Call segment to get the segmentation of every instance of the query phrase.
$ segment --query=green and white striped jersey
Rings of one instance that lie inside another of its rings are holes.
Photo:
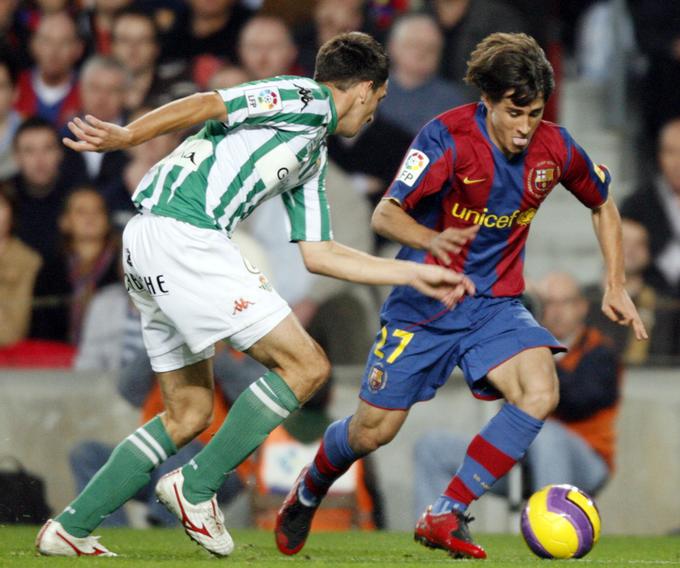
[[[223,99],[227,110],[227,122],[208,121],[198,133],[186,139],[177,149],[153,166],[140,182],[132,198],[138,207],[200,227],[226,231],[230,236],[238,222],[246,218],[260,202],[277,195],[282,196],[290,221],[290,240],[295,241],[318,241],[331,239],[330,215],[325,188],[327,161],[326,137],[336,129],[337,117],[330,89],[308,78],[289,76],[281,76],[217,91]]]

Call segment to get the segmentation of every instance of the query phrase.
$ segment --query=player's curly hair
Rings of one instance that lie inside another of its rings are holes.
[[[472,53],[467,64],[467,71],[464,82],[475,86],[494,103],[498,102],[512,89],[511,101],[518,106],[525,106],[542,96],[546,103],[554,89],[554,75],[553,70],[543,51],[534,38],[523,33],[493,33],[481,41]]]
[[[334,37],[322,45],[317,55],[316,60],[314,79],[319,82],[327,82],[332,83],[339,89],[343,91],[350,88],[359,82],[372,81],[374,91],[379,88],[387,81],[389,70],[389,59],[383,46],[370,35],[360,32],[349,32]]]

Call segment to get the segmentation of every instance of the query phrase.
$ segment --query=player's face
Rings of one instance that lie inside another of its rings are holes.
[[[526,149],[542,118],[545,106],[543,98],[539,97],[528,105],[521,107],[514,104],[510,97],[514,91],[510,91],[498,102],[493,102],[483,95],[482,100],[487,109],[487,129],[492,140],[505,155],[509,157],[520,153]]]
[[[371,122],[373,119],[379,103],[384,99],[387,94],[387,82],[376,90],[372,88],[371,83],[365,82],[359,84],[352,88],[356,90],[357,96],[353,105],[345,116],[339,121],[336,133],[342,136],[349,137],[355,136],[361,129],[365,125]]]

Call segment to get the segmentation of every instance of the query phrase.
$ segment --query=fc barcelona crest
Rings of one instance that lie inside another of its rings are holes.
[[[549,160],[540,162],[537,166],[531,169],[527,177],[527,188],[530,194],[539,199],[543,199],[555,186],[559,182],[561,171],[559,167],[555,162]]]
[[[368,383],[369,389],[373,392],[377,392],[385,388],[387,380],[387,374],[385,370],[377,366],[373,366],[370,371],[368,379]]]

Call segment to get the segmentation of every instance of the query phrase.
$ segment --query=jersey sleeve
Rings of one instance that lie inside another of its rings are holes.
[[[567,153],[564,171],[560,182],[585,205],[591,209],[601,206],[608,198],[611,175],[605,166],[593,163],[585,151],[579,146],[565,129],[560,129],[565,142]]]
[[[327,152],[325,147],[320,156],[322,163],[316,175],[302,185],[281,195],[288,215],[289,240],[293,242],[302,241],[327,241],[333,238],[331,226],[330,211],[326,192]]]
[[[435,119],[428,123],[418,134],[408,150],[397,174],[384,196],[387,199],[393,199],[400,203],[405,210],[412,210],[420,200],[427,196],[438,192],[446,181],[452,179],[454,169],[455,151],[454,141],[448,130],[439,120]]]
[[[328,120],[330,109],[328,100],[314,83],[304,78],[286,80],[276,80],[248,83],[225,89],[220,89],[216,91],[223,99],[227,112],[226,126],[231,129],[243,124],[250,125],[272,124],[281,129],[291,128],[295,130],[318,127]]]

